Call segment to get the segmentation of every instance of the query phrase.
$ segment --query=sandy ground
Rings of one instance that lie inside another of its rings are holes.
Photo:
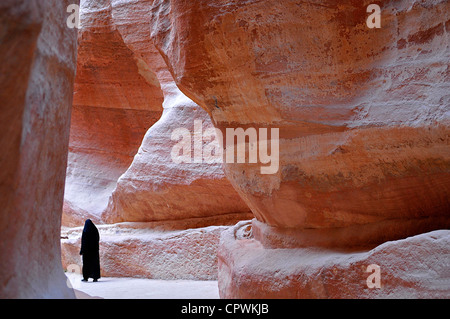
[[[131,278],[100,278],[99,281],[94,283],[91,278],[88,282],[81,282],[82,276],[74,273],[75,274],[66,274],[68,281],[68,285],[75,289],[77,298],[99,297],[107,299],[218,299],[219,297],[217,281],[172,280],[162,280]]]

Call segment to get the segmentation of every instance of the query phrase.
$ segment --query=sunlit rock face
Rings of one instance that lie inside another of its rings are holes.
[[[61,264],[60,231],[71,111],[76,62],[76,47],[77,31],[66,26],[67,6],[79,1],[67,0],[28,1],[6,0],[0,3],[0,56],[2,63],[0,67],[0,98],[1,102],[0,121],[0,161],[1,165],[0,180],[0,202],[2,211],[0,215],[0,298],[74,298],[73,292],[67,285]]]

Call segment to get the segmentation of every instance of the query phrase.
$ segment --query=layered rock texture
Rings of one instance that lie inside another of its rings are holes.
[[[178,229],[179,224],[172,222],[133,223],[128,222],[109,225],[98,225],[101,239],[100,246],[101,273],[103,277],[124,277],[147,278],[170,280],[217,280],[218,276],[217,269],[218,262],[217,257],[217,250],[221,233],[228,229],[228,226],[218,226],[198,227],[182,230]],[[80,248],[82,227],[62,228],[62,264],[65,269],[81,267],[79,252]]]
[[[208,113],[183,94],[176,86],[163,58],[150,39],[151,1],[105,1],[82,1],[78,67],[75,89],[63,221],[63,226],[80,226],[88,217],[98,224],[106,223],[105,229],[115,229],[115,223],[127,222],[127,233],[134,234],[131,238],[118,233],[102,239],[101,250],[102,276],[132,276],[163,279],[217,279],[217,246],[221,231],[227,227],[207,228],[212,225],[232,225],[240,220],[254,217],[249,209],[225,176],[221,161],[209,161],[206,151],[199,162],[194,161],[194,140],[200,142],[203,149],[221,149]],[[79,228],[74,228],[78,239],[62,240],[64,267],[80,263],[76,247],[79,243]],[[183,129],[190,137],[188,149],[192,152],[192,159],[182,162],[174,160],[179,154],[172,151],[180,142],[182,137],[172,134]],[[158,227],[157,235],[152,231]],[[189,228],[199,229],[188,232]]]
[[[112,1],[112,15],[116,26],[125,42],[135,55],[140,56],[154,73],[164,95],[163,108],[164,112],[160,120],[147,131],[140,148],[128,170],[122,175],[112,196],[107,210],[104,215],[104,219],[111,222],[128,221],[151,222],[149,221],[180,220],[182,224],[184,219],[205,218],[203,227],[209,225],[214,215],[217,220],[213,225],[228,224],[231,217],[234,221],[252,216],[249,209],[225,177],[221,162],[208,161],[207,152],[198,162],[194,158],[194,144],[200,142],[203,149],[220,147],[214,133],[201,137],[213,128],[210,119],[205,111],[179,91],[162,57],[150,40],[151,2],[147,1],[134,2]],[[180,163],[174,159],[174,148],[181,141],[181,136],[174,135],[179,130],[184,130],[189,133],[188,149],[192,152],[188,160]]]
[[[209,112],[214,124],[226,135],[226,128],[279,128],[279,169],[273,174],[261,174],[264,158],[253,164],[226,162],[225,174],[256,216],[252,227],[254,237],[265,249],[315,247],[334,249],[370,249],[384,242],[450,226],[449,79],[449,44],[448,1],[380,1],[381,28],[369,28],[366,21],[370,14],[366,10],[371,1],[245,1],[212,1],[156,0],[153,5],[152,37],[169,66],[174,79],[181,91]],[[256,268],[240,267],[230,260],[230,270],[222,274],[235,282],[237,272],[243,281],[255,275]],[[274,284],[268,275],[252,282],[254,289],[260,292]],[[300,290],[292,289],[283,296],[298,297]],[[223,144],[224,149],[234,143],[227,139]],[[240,296],[236,291],[226,297]],[[249,145],[247,159],[253,146]]]
[[[0,234],[0,298],[75,297],[66,284],[62,269],[81,263],[78,256],[83,221],[90,217],[100,228],[102,276],[132,276],[163,279],[218,279],[221,298],[241,298],[446,298],[450,297],[449,249],[450,205],[450,97],[449,2],[444,0],[379,1],[381,26],[371,29],[367,8],[372,1],[222,0],[82,0],[80,33],[66,25],[68,0],[20,1],[3,0],[0,5],[1,111]]]
[[[65,277],[61,266],[60,233],[70,120],[76,62],[76,48],[77,30],[68,28],[65,22],[67,17],[66,9],[68,5],[77,2],[72,0],[27,1],[8,0],[0,2],[0,56],[2,63],[0,67],[0,137],[0,161],[1,165],[0,180],[0,202],[2,211],[0,215],[0,298],[74,298],[73,291],[67,287]]]
[[[129,167],[146,131],[161,117],[163,96],[159,83],[148,70],[146,64],[141,60],[137,60],[133,53],[125,44],[119,32],[112,22],[110,4],[106,1],[82,1],[81,5],[78,59],[71,126],[69,161],[67,175],[63,224],[76,226],[82,224],[87,217],[96,222],[101,222],[101,215],[107,206],[109,198],[116,185],[117,180]]]
[[[179,220],[184,225],[183,219],[217,216],[215,224],[245,219],[252,216],[249,209],[225,177],[221,163],[174,163],[171,153],[180,138],[176,137],[172,141],[172,133],[179,128],[188,130],[194,142],[194,122],[199,121],[202,127],[201,133],[213,127],[207,113],[178,90],[164,61],[150,39],[151,1],[109,1],[82,1],[79,59],[74,100],[74,114],[71,126],[71,139],[65,199],[65,226],[79,226],[88,215],[98,223],[111,223],[128,221],[145,222],[168,220]],[[213,135],[203,143],[220,145]],[[214,219],[205,219],[205,226]]]

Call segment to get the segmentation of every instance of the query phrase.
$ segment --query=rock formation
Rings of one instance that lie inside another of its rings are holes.
[[[74,113],[71,129],[71,137],[64,220],[66,226],[77,226],[89,215],[97,222],[113,223],[127,221],[143,222],[188,219],[196,217],[222,216],[227,223],[252,216],[249,209],[225,177],[221,163],[174,163],[170,153],[178,140],[171,140],[172,134],[177,128],[185,128],[193,134],[195,120],[202,122],[202,132],[213,127],[207,113],[178,90],[164,61],[150,39],[151,1],[105,1],[83,1],[81,9],[81,22],[79,58],[74,99]],[[218,142],[210,135],[210,141],[205,141],[205,145]],[[221,224],[219,218],[215,218],[216,224]],[[158,121],[163,109],[163,115]],[[214,219],[204,219],[209,222]]]
[[[151,1],[112,1],[112,15],[114,23],[128,47],[148,65],[159,82],[164,95],[164,112],[160,120],[147,131],[140,148],[128,170],[121,176],[113,193],[108,208],[104,214],[104,220],[111,222],[132,221],[144,222],[170,220],[180,220],[205,217],[203,226],[208,226],[212,216],[216,216],[215,225],[229,224],[230,218],[235,221],[248,218],[252,216],[248,207],[242,200],[224,175],[221,162],[207,162],[208,158],[202,157],[200,163],[195,162],[193,150],[189,162],[174,162],[173,149],[179,142],[181,136],[172,136],[178,129],[187,130],[192,138],[188,149],[195,148],[194,143],[200,139],[202,150],[219,148],[219,144],[211,130],[213,126],[207,113],[179,90],[175,84],[165,62],[150,40]],[[195,122],[202,127],[196,131]],[[205,134],[203,141],[200,135]]]
[[[214,124],[226,135],[226,128],[279,128],[279,170],[274,174],[262,174],[260,170],[263,162],[260,158],[258,163],[225,163],[225,174],[256,216],[252,229],[254,238],[266,248],[309,247],[370,249],[384,242],[450,226],[450,193],[449,114],[449,25],[446,13],[450,9],[447,1],[380,2],[382,28],[369,28],[365,21],[369,15],[366,10],[371,1],[282,1],[241,1],[206,0],[194,1],[176,0],[166,1],[156,0],[153,5],[152,38],[168,64],[174,79],[181,91],[209,112]],[[272,284],[261,278],[255,284],[258,291]],[[241,278],[251,278],[253,269],[244,268]],[[227,274],[236,274],[235,263],[229,260],[231,269]],[[234,142],[227,139],[223,144],[224,150]],[[248,160],[252,145],[248,145]],[[294,290],[289,296],[298,296]]]
[[[98,226],[101,238],[100,247],[101,273],[103,277],[123,277],[146,278],[169,280],[217,280],[217,252],[220,236],[230,226],[218,226],[198,227],[180,230],[178,222],[166,222],[129,223],[129,222]],[[62,228],[62,262],[64,269],[68,269],[71,265],[80,265],[79,248],[80,250],[82,227]]]
[[[111,7],[109,1],[82,1],[80,11],[81,28],[79,34],[78,62],[74,96],[65,197],[63,224],[75,226],[82,224],[86,218],[90,218],[95,222],[101,222],[101,215],[107,206],[109,198],[116,185],[117,180],[129,167],[146,131],[158,120],[162,113],[163,95],[158,81],[142,60],[138,60],[133,53],[125,44],[120,34],[111,19]]]
[[[245,299],[258,298],[284,298],[321,299],[328,298],[345,299],[392,298],[449,298],[450,272],[448,265],[450,254],[450,230],[438,230],[400,240],[386,242],[370,250],[337,250],[315,247],[310,247],[291,249],[265,249],[263,245],[252,237],[250,222],[241,222],[222,233],[219,251],[219,293],[222,298],[241,298]]]
[[[133,276],[167,279],[218,279],[221,298],[445,298],[449,297],[450,179],[450,97],[449,2],[444,0],[379,1],[381,26],[373,27],[367,10],[372,1],[172,0],[82,0],[77,54],[77,30],[66,25],[67,6],[78,1],[3,0],[0,5],[1,110],[0,201],[3,211],[0,217],[0,298],[75,297],[67,285],[61,265],[79,264],[80,226],[87,217],[100,224],[102,276]]]
[[[367,3],[344,1],[340,4],[252,1],[240,6],[237,1],[169,1],[157,1],[153,9],[156,21],[152,35],[158,47],[169,62],[175,79],[182,91],[207,110],[218,127],[280,127],[280,167],[278,173],[266,176],[258,173],[259,166],[242,164],[226,164],[227,175],[259,220],[280,228],[340,228],[355,225],[375,225],[389,219],[395,223],[389,231],[371,232],[368,241],[378,242],[434,228],[448,222],[449,196],[447,185],[449,181],[448,125],[448,36],[445,27],[448,2],[442,1],[432,5],[420,2],[393,4],[387,2],[383,8],[383,28],[370,30],[365,24]]]
[[[72,0],[25,1],[7,0],[0,3],[0,56],[2,63],[0,67],[0,92],[1,108],[0,115],[1,145],[0,201],[2,209],[0,216],[0,298],[74,298],[74,293],[67,286],[61,263],[61,254],[59,241],[69,134],[70,118],[76,62],[76,48],[77,30],[68,28],[65,23],[67,16],[66,9],[68,5],[77,2]]]

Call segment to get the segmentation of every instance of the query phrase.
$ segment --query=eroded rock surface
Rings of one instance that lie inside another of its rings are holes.
[[[0,215],[0,298],[75,298],[74,292],[67,286],[61,263],[60,232],[70,121],[76,62],[76,29],[69,29],[65,23],[67,17],[66,8],[70,4],[79,2],[70,0],[27,1],[7,0],[0,3],[0,57],[2,62],[0,68],[0,149],[0,203],[2,211]]]
[[[214,225],[231,225],[240,220],[254,217],[249,209],[225,176],[221,162],[182,163],[173,161],[172,150],[180,140],[172,139],[172,133],[180,128],[188,131],[193,141],[199,134],[194,123],[201,123],[201,133],[215,130],[206,111],[184,95],[176,86],[164,60],[150,39],[151,1],[105,1],[84,1],[82,6],[79,60],[73,114],[63,224],[73,228],[65,228],[62,234],[63,266],[79,265],[80,229],[71,226],[81,225],[86,218],[91,218],[106,235],[101,237],[101,254],[102,276],[122,276],[164,279],[217,279],[217,246],[221,232],[227,227]],[[221,147],[213,134],[208,134],[209,140],[199,141],[206,147]],[[128,225],[126,230],[121,226],[124,221]]]
[[[79,37],[78,63],[71,124],[70,147],[66,184],[63,224],[69,226],[82,225],[86,217],[101,223],[101,215],[107,206],[109,198],[116,185],[117,179],[124,173],[131,163],[147,130],[159,119],[162,113],[163,96],[159,83],[145,63],[141,60],[128,48],[112,20],[110,1],[83,1],[80,10],[81,27]]]
[[[170,152],[178,141],[170,139],[177,128],[185,128],[194,135],[194,123],[201,120],[203,131],[213,127],[206,112],[178,90],[164,61],[150,39],[151,1],[105,1],[85,1],[82,6],[79,69],[77,76],[68,170],[64,221],[67,226],[75,226],[81,224],[83,218],[90,216],[94,221],[110,223],[128,221],[147,222],[161,220],[180,220],[194,217],[221,216],[224,222],[229,223],[231,216],[243,215],[234,221],[251,217],[250,210],[225,177],[221,163],[174,163]],[[218,142],[212,137],[204,144]],[[164,109],[164,115],[158,120]]]
[[[207,113],[178,89],[161,55],[150,40],[151,1],[132,2],[112,1],[112,15],[116,26],[129,48],[147,64],[155,74],[164,95],[164,112],[160,120],[148,130],[132,163],[126,172],[120,178],[110,200],[109,206],[104,215],[104,219],[109,222],[134,221],[143,222],[167,220],[178,220],[216,216],[216,225],[229,223],[231,215],[235,220],[251,218],[250,210],[239,196],[225,176],[221,163],[208,162],[202,157],[200,163],[196,163],[192,152],[188,162],[174,162],[173,149],[181,140],[180,136],[171,136],[179,129],[187,130],[191,138],[189,149],[194,148],[194,141],[199,139],[203,149],[220,147],[213,133],[203,139],[200,135],[214,128]],[[202,127],[197,131],[195,125],[196,121]],[[213,219],[207,217],[204,226]]]
[[[438,230],[395,241],[389,241],[372,249],[364,250],[337,250],[313,247],[284,249],[267,249],[256,239],[247,235],[251,226],[251,222],[241,222],[223,233],[219,248],[219,291],[221,298],[298,298],[302,299],[347,298],[353,299],[358,298],[448,298],[450,291],[450,273],[449,269],[450,247],[450,230]]]

